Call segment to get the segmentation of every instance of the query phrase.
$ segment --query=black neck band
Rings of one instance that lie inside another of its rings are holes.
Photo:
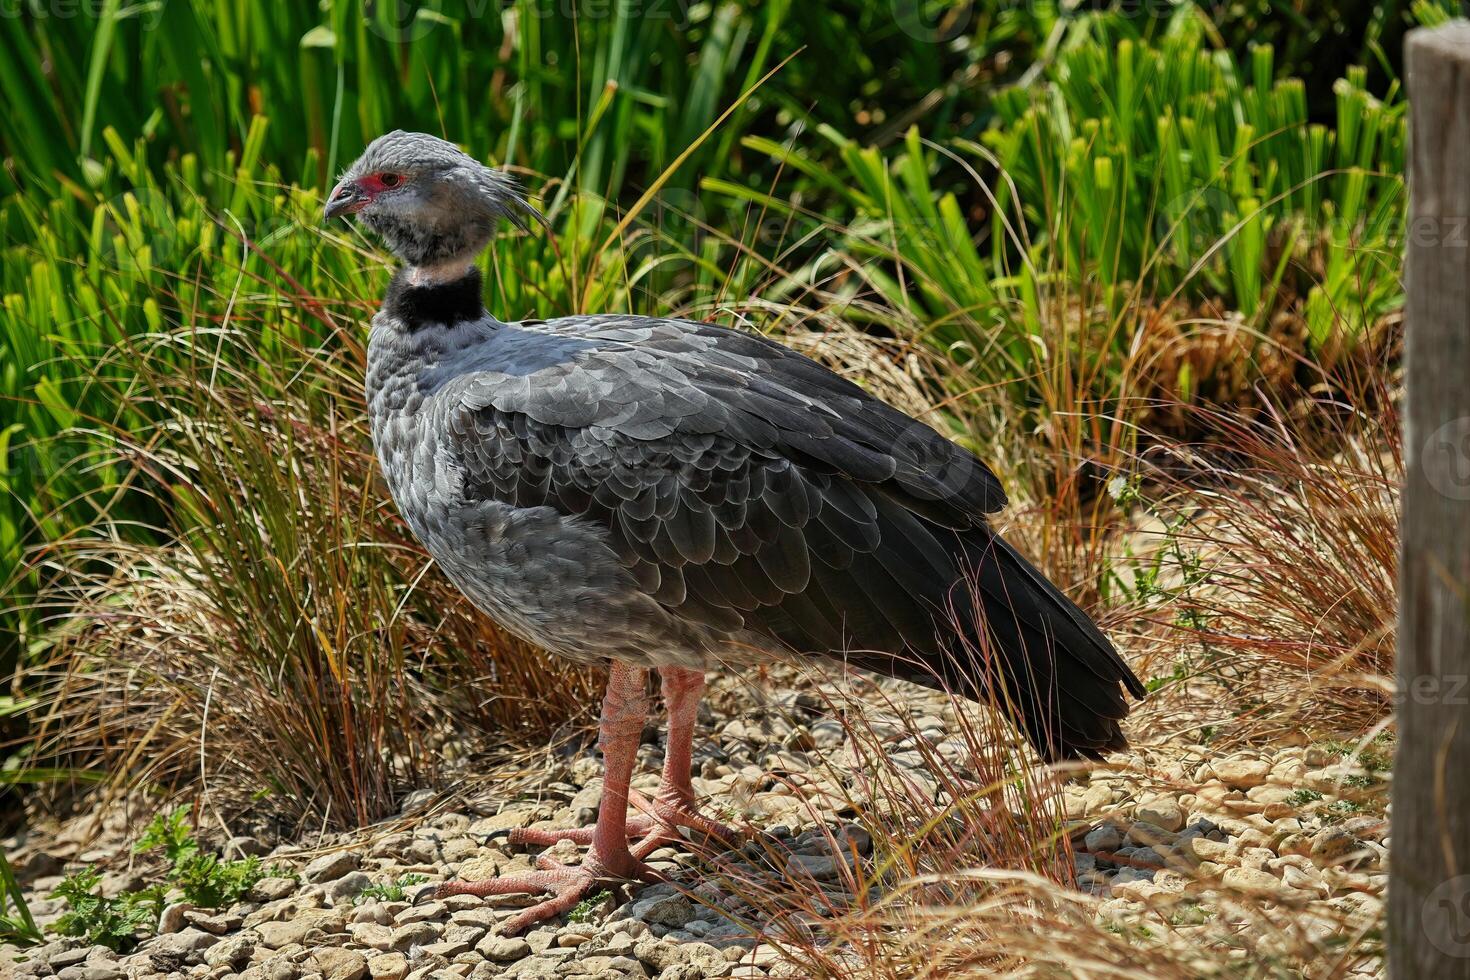
[[[410,270],[406,268],[398,270],[391,280],[384,304],[385,312],[401,321],[410,332],[431,326],[452,326],[461,321],[481,319],[485,313],[481,295],[482,277],[478,268],[472,266],[467,274],[453,281],[416,285],[409,283]]]

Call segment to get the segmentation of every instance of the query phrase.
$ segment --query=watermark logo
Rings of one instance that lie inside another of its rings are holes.
[[[440,17],[433,10],[407,0],[365,0],[363,10],[365,24],[369,30],[388,41],[399,44],[410,44],[425,37],[441,23]],[[480,8],[482,14],[487,3],[470,3],[471,8]]]
[[[1424,674],[1400,682],[1393,695],[1393,704],[1398,708],[1409,702],[1422,705],[1470,706],[1470,678],[1462,674],[1453,674],[1442,676]]]
[[[936,2],[932,0],[892,0],[892,14],[901,31],[911,37],[924,42],[935,43],[945,43],[962,36],[970,25],[974,15],[974,5],[970,3]]]
[[[84,18],[100,21],[109,5],[107,0],[0,0],[0,20],[15,19],[26,16],[38,21]],[[113,14],[117,20],[137,19],[144,30],[152,31],[160,25],[166,4],[166,0],[143,2],[122,5]]]
[[[656,261],[659,271],[665,275],[689,269],[700,257],[708,238],[711,219],[702,196],[687,188],[667,187],[658,193],[639,216],[639,224],[646,228],[657,255]]]
[[[1452,500],[1461,501],[1470,500],[1470,417],[1458,417],[1442,425],[1432,433],[1424,443],[1420,461],[1426,479],[1439,493]]]
[[[1421,918],[1422,928],[1426,938],[1439,952],[1458,957],[1470,957],[1470,875],[1460,875],[1442,883],[1431,892],[1425,902]]]
[[[1214,186],[1205,186],[1196,191],[1176,197],[1163,205],[1155,215],[1155,235],[1165,253],[1171,255],[1176,263],[1187,264],[1211,254],[1222,258],[1231,252],[1235,238],[1231,233],[1240,218],[1237,202],[1222,189]]]

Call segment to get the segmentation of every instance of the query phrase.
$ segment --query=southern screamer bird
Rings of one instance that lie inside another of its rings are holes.
[[[779,657],[845,663],[1000,704],[1044,760],[1097,756],[1124,747],[1125,692],[1142,698],[1144,688],[1090,619],[987,525],[1007,499],[996,477],[974,455],[803,355],[760,336],[704,323],[612,313],[504,323],[485,310],[476,260],[504,218],[523,226],[531,211],[513,180],[435,136],[395,131],[373,141],[330,194],[324,217],[354,215],[402,261],[371,328],[366,386],[375,448],[388,486],[407,523],[448,577],[503,628],[556,655],[610,666],[599,737],[607,771],[596,825],[576,831],[519,831],[511,840],[540,845],[568,839],[591,845],[580,867],[543,860],[533,873],[442,886],[446,894],[551,893],[506,925],[509,933],[572,908],[602,879],[647,877],[642,858],[688,829],[728,839],[732,832],[699,813],[690,780],[692,732],[707,669],[736,670]],[[658,671],[668,714],[668,742],[660,790],[651,802],[629,792],[629,782],[647,709],[648,671]]]

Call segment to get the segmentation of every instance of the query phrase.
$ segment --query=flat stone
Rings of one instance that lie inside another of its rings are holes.
[[[1122,831],[1114,824],[1109,822],[1102,824],[1088,832],[1084,839],[1084,845],[1087,851],[1094,853],[1101,852],[1115,852],[1123,845]]]
[[[588,948],[591,953],[616,957],[632,955],[635,944],[635,937],[625,932],[618,932],[590,944]]]
[[[391,952],[372,956],[367,961],[367,968],[369,976],[374,980],[402,980],[408,970],[408,963],[404,954],[399,952]]]
[[[683,927],[693,916],[694,910],[688,899],[681,895],[672,895],[654,900],[648,904],[640,903],[634,913],[636,917],[651,925],[663,925],[672,928]]]
[[[451,925],[462,925],[475,926],[487,931],[495,926],[507,916],[507,910],[482,906],[475,909],[453,911],[448,918]]]
[[[340,851],[320,856],[308,863],[302,873],[305,880],[311,883],[321,883],[334,881],[359,868],[360,859],[356,853],[349,851]]]
[[[327,885],[326,893],[333,901],[340,901],[353,898],[360,894],[372,884],[370,877],[361,871],[353,871],[332,881]]]
[[[1215,841],[1205,837],[1196,837],[1180,841],[1178,847],[1179,852],[1191,855],[1201,861],[1209,861],[1219,863],[1233,863],[1237,855],[1229,843]]]
[[[440,849],[435,841],[423,838],[416,838],[403,847],[401,855],[404,860],[416,864],[434,864],[440,860]]]
[[[301,973],[299,965],[287,956],[277,956],[268,960],[262,965],[265,980],[297,980]]]
[[[310,932],[316,929],[328,934],[344,931],[345,919],[341,912],[316,909],[307,909],[299,912],[295,918],[283,921],[261,923],[254,927],[261,937],[261,945],[277,950],[292,944],[304,942]]]
[[[205,951],[204,962],[211,967],[224,967],[233,970],[252,957],[259,937],[257,933],[250,931],[226,938]]]
[[[286,898],[294,893],[298,887],[295,878],[279,877],[268,877],[260,880],[250,889],[249,896],[252,900],[260,902],[271,902]]]
[[[481,818],[470,825],[469,830],[471,834],[484,836],[527,827],[538,818],[534,809],[512,809],[487,817]]]
[[[798,872],[817,880],[831,880],[839,877],[842,870],[845,866],[840,859],[828,854],[794,854],[790,863]]]
[[[493,852],[479,854],[462,862],[458,870],[458,878],[467,881],[476,881],[494,878],[500,873],[501,861]]]
[[[461,836],[449,839],[440,845],[440,854],[443,861],[451,863],[457,863],[462,862],[474,856],[480,850],[480,845],[471,838]]]
[[[1319,831],[1312,836],[1309,854],[1312,860],[1322,865],[1338,864],[1367,849],[1355,835],[1343,828],[1330,826]]]
[[[1249,868],[1229,868],[1223,873],[1222,882],[1225,887],[1248,894],[1266,897],[1280,897],[1290,892],[1283,882],[1267,872]]]
[[[160,915],[157,930],[158,935],[171,934],[179,931],[187,925],[183,914],[195,907],[191,904],[183,902],[177,902],[166,905]],[[56,964],[53,958],[52,963]]]
[[[201,962],[203,951],[219,942],[218,937],[200,930],[190,927],[175,933],[157,937],[149,943],[148,952],[156,959],[161,958],[177,957],[183,962]]]
[[[43,960],[54,970],[59,970],[70,966],[79,964],[86,960],[90,952],[88,947],[80,945],[72,947],[52,945],[36,950],[37,960]],[[45,953],[44,951],[52,948],[56,946],[53,952]]]
[[[561,975],[558,961],[544,960],[535,958],[531,958],[517,962],[501,976],[508,978],[515,978],[515,980],[555,980]]]
[[[1138,820],[1131,824],[1128,831],[1129,839],[1136,843],[1149,846],[1171,846],[1179,840],[1179,834],[1159,826],[1142,820]]]
[[[473,948],[473,943],[462,940],[442,940],[438,942],[433,942],[422,946],[423,952],[449,960]]]
[[[653,970],[662,970],[681,962],[682,958],[677,944],[664,941],[651,936],[646,936],[637,941],[634,948],[634,957]]]
[[[1263,784],[1272,769],[1268,760],[1237,756],[1225,759],[1211,760],[1210,767],[1216,777],[1226,784],[1237,789],[1248,789]]]
[[[350,915],[350,922],[355,923],[373,923],[390,926],[393,922],[393,915],[380,902],[367,902],[355,906]]]
[[[478,925],[456,924],[451,922],[443,931],[441,941],[446,942],[463,942],[472,947],[487,933],[486,927]]]
[[[244,924],[247,929],[268,921],[282,921],[295,918],[304,910],[320,909],[322,905],[321,897],[318,892],[307,892],[263,904],[244,918]]]
[[[1156,826],[1170,832],[1178,832],[1184,827],[1186,816],[1184,810],[1176,800],[1168,797],[1159,797],[1139,804],[1135,811],[1136,819]]]
[[[119,980],[126,974],[120,965],[113,963],[87,962],[67,967],[57,973],[58,980]]]
[[[496,962],[504,962],[520,960],[530,955],[532,951],[530,944],[524,938],[500,936],[492,934],[486,936],[475,948],[478,953],[487,959]]]
[[[1111,787],[1101,782],[1091,783],[1083,795],[1082,802],[1082,810],[1084,814],[1096,813],[1113,802],[1113,795]]]
[[[1141,878],[1117,882],[1111,885],[1111,894],[1115,897],[1146,904],[1155,896],[1162,893],[1163,889],[1147,879]]]
[[[394,950],[405,951],[414,946],[425,946],[438,940],[441,931],[438,925],[428,922],[415,922],[400,927],[394,930],[391,937],[391,945]]]
[[[1383,818],[1371,816],[1361,816],[1348,819],[1342,825],[1342,829],[1363,841],[1383,842],[1389,830],[1389,822]]]
[[[1160,869],[1166,866],[1167,862],[1166,857],[1153,847],[1140,847],[1135,849],[1130,858],[1132,863],[1136,868],[1140,867],[1144,869]]]
[[[447,909],[444,903],[439,901],[432,901],[406,908],[395,917],[395,923],[402,925],[440,919],[446,917]]]
[[[1315,869],[1306,869],[1293,866],[1281,867],[1282,879],[1285,884],[1303,891],[1315,894],[1321,892],[1325,884]]]
[[[316,951],[305,961],[304,966],[307,971],[318,973],[326,980],[358,980],[367,973],[367,961],[364,955],[358,951],[339,948],[325,948]]]
[[[243,922],[243,916],[226,913],[211,913],[193,909],[183,912],[184,919],[197,928],[218,936],[239,930]]]
[[[844,854],[848,854],[855,850],[860,856],[866,856],[872,853],[872,836],[867,830],[856,824],[846,824],[836,834],[837,844]]]
[[[347,925],[346,929],[356,942],[375,949],[386,951],[392,949],[394,930],[386,925],[374,922],[352,923]]]
[[[375,858],[393,858],[401,855],[403,848],[414,839],[409,833],[392,833],[377,839],[371,843],[368,852],[369,856]]]
[[[1277,845],[1277,852],[1284,856],[1296,855],[1305,856],[1310,854],[1311,844],[1311,838],[1304,833],[1290,833],[1283,837]]]

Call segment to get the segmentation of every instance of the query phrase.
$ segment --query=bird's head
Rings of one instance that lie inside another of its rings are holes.
[[[324,211],[324,219],[352,215],[377,234],[395,255],[414,269],[451,271],[466,268],[491,239],[499,220],[506,217],[524,230],[527,216],[537,216],[511,176],[482,164],[449,142],[426,134],[394,131],[374,139],[344,174],[328,198]]]

